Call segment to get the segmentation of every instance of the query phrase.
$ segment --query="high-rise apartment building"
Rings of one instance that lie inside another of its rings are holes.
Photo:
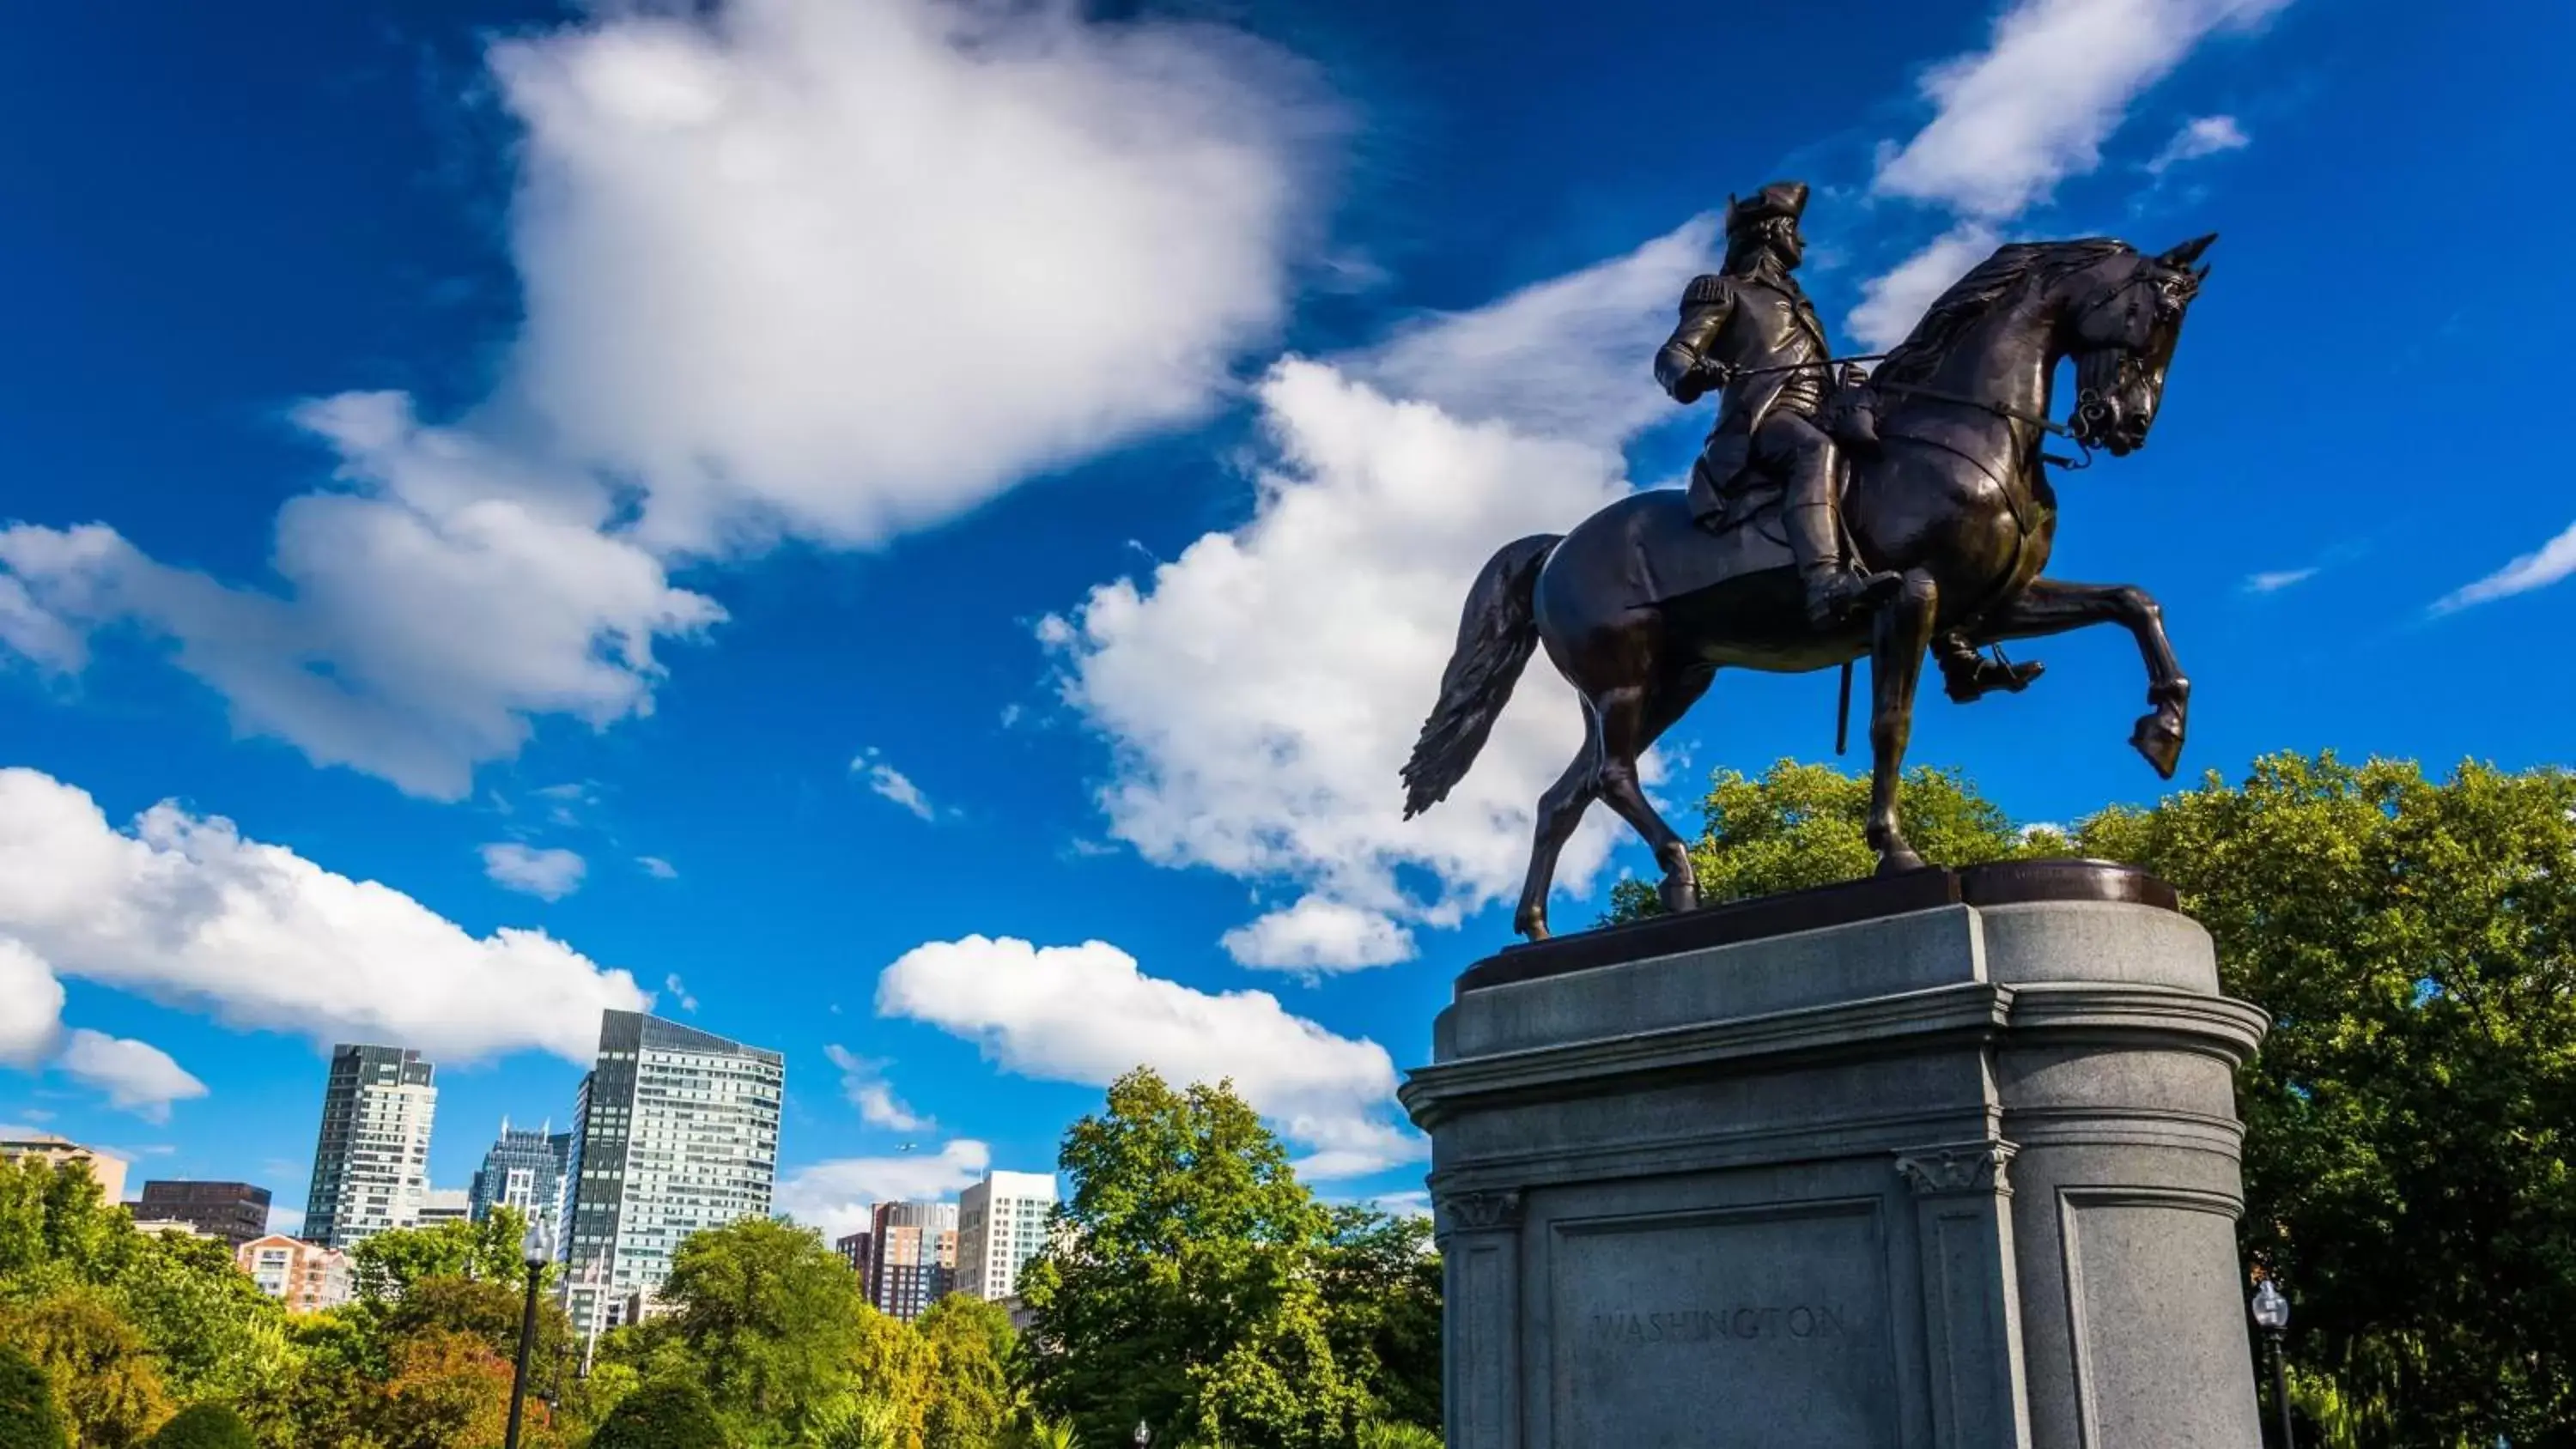
[[[909,1322],[953,1289],[957,1259],[959,1205],[954,1203],[879,1203],[872,1211],[871,1262],[866,1285],[870,1301],[881,1311]]]
[[[431,1188],[425,1191],[412,1218],[411,1226],[431,1227],[442,1223],[470,1221],[472,1216],[470,1189],[461,1188],[447,1189]]]
[[[148,1180],[132,1213],[138,1222],[184,1223],[235,1248],[266,1234],[272,1196],[268,1189],[246,1183],[181,1180]]]
[[[784,1057],[638,1012],[605,1011],[595,1066],[579,1088],[561,1221],[566,1305],[576,1326],[587,1334],[630,1317],[623,1304],[649,1300],[660,1288],[679,1242],[693,1231],[769,1213],[775,1175]]]
[[[552,1222],[558,1212],[573,1134],[511,1128],[505,1118],[499,1135],[470,1184],[470,1217],[479,1223],[498,1205],[513,1208],[529,1220]]]
[[[385,1046],[342,1044],[334,1046],[307,1204],[305,1238],[326,1247],[342,1250],[376,1233],[413,1223],[427,1191],[427,1160],[436,1099],[433,1065],[413,1050]]]
[[[1054,1175],[995,1171],[960,1193],[955,1291],[998,1302],[1015,1294],[1020,1267],[1045,1246],[1050,1214],[1058,1199]]]

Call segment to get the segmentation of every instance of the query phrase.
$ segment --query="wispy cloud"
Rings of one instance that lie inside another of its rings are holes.
[[[842,1074],[841,1087],[845,1098],[857,1109],[866,1123],[900,1132],[922,1131],[936,1125],[931,1118],[916,1113],[896,1095],[884,1072],[889,1063],[862,1059],[838,1044],[828,1044],[825,1055]]]
[[[2438,616],[2553,585],[2576,571],[2576,525],[2572,525],[2536,550],[2513,560],[2504,567],[2443,597],[2431,606],[2431,612]]]
[[[654,856],[640,856],[635,858],[635,864],[651,877],[662,880],[676,879],[678,875],[676,868],[667,860]]]
[[[688,992],[681,976],[676,973],[666,975],[664,987],[671,994],[677,1006],[683,1011],[693,1013],[697,1011],[699,1004],[697,999]]]
[[[2296,586],[2309,580],[2321,572],[2319,567],[2312,566],[2301,568],[2258,572],[2248,575],[2242,585],[2247,592],[2261,594],[2276,592]]]
[[[934,819],[937,812],[922,790],[907,776],[881,758],[876,748],[870,746],[850,762],[850,771],[863,778],[872,792],[900,806],[925,821]]]
[[[2099,169],[2102,145],[2124,121],[2131,102],[2173,71],[2204,39],[2221,30],[2252,28],[2285,7],[2290,0],[2015,0],[1995,18],[1985,48],[1953,56],[1924,72],[1920,89],[1936,110],[1909,141],[1884,144],[1872,188],[1877,194],[1935,205],[1953,214],[1955,228],[1866,288],[1865,301],[1849,320],[1855,334],[1874,348],[1902,339],[1939,288],[1924,289],[1928,272],[1951,268],[1967,236],[1992,236],[2052,196],[2058,183]],[[2246,139],[2230,117],[2210,117],[2193,123],[2167,148],[2199,146],[2196,156],[2242,145]]]
[[[504,888],[551,901],[560,899],[578,890],[588,869],[583,858],[573,851],[559,848],[538,849],[519,842],[494,842],[479,847],[487,877]]]
[[[2232,115],[2214,115],[2194,119],[2186,123],[2144,167],[2149,173],[2159,175],[2176,165],[2249,146],[2250,139]]]

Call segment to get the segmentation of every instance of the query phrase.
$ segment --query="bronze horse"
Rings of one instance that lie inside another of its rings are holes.
[[[1820,631],[1806,622],[1789,556],[1759,499],[1717,536],[1693,523],[1679,489],[1644,490],[1605,507],[1564,535],[1538,535],[1503,546],[1474,582],[1437,702],[1404,769],[1408,819],[1441,800],[1469,769],[1536,644],[1583,698],[1586,738],[1580,753],[1538,804],[1533,853],[1514,922],[1521,935],[1542,939],[1556,857],[1591,801],[1602,798],[1650,844],[1664,873],[1659,897],[1674,912],[1696,908],[1698,892],[1686,841],[1656,814],[1639,785],[1637,759],[1703,695],[1721,666],[1799,673],[1870,659],[1872,788],[1868,835],[1884,875],[1923,866],[1899,827],[1897,791],[1921,664],[1938,639],[1951,669],[1951,696],[1964,702],[1994,687],[2018,688],[2029,673],[1960,666],[1977,648],[2114,621],[2132,632],[2145,659],[2151,712],[2137,721],[2130,742],[2168,779],[2183,747],[2189,691],[2152,598],[2140,588],[2043,579],[2057,514],[2041,444],[2051,431],[2122,456],[2146,444],[2183,322],[2208,268],[2192,266],[2215,238],[2202,237],[2152,257],[2108,238],[2005,246],[1947,291],[1875,374],[1880,448],[1852,459],[1842,515],[1860,561],[1902,576],[1902,588],[1870,617]],[[2080,396],[2068,426],[2049,423],[2055,366],[2071,356]]]

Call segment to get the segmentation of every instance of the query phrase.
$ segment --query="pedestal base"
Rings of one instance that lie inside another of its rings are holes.
[[[2263,1014],[2219,995],[2210,941],[2153,880],[2108,866],[2052,862],[1896,877],[1515,948],[1469,971],[1435,1029],[1435,1063],[1411,1074],[1402,1099],[1434,1141],[1432,1187],[1446,1267],[1449,1449],[2251,1449],[2260,1439],[2233,1220],[2242,1207],[2232,1073],[2260,1041]]]

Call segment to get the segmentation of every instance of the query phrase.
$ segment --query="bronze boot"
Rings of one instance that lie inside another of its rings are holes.
[[[1809,623],[1820,630],[1842,624],[1892,597],[1902,580],[1897,574],[1851,570],[1843,556],[1834,508],[1828,503],[1791,506],[1783,515],[1784,529],[1800,571]]]

